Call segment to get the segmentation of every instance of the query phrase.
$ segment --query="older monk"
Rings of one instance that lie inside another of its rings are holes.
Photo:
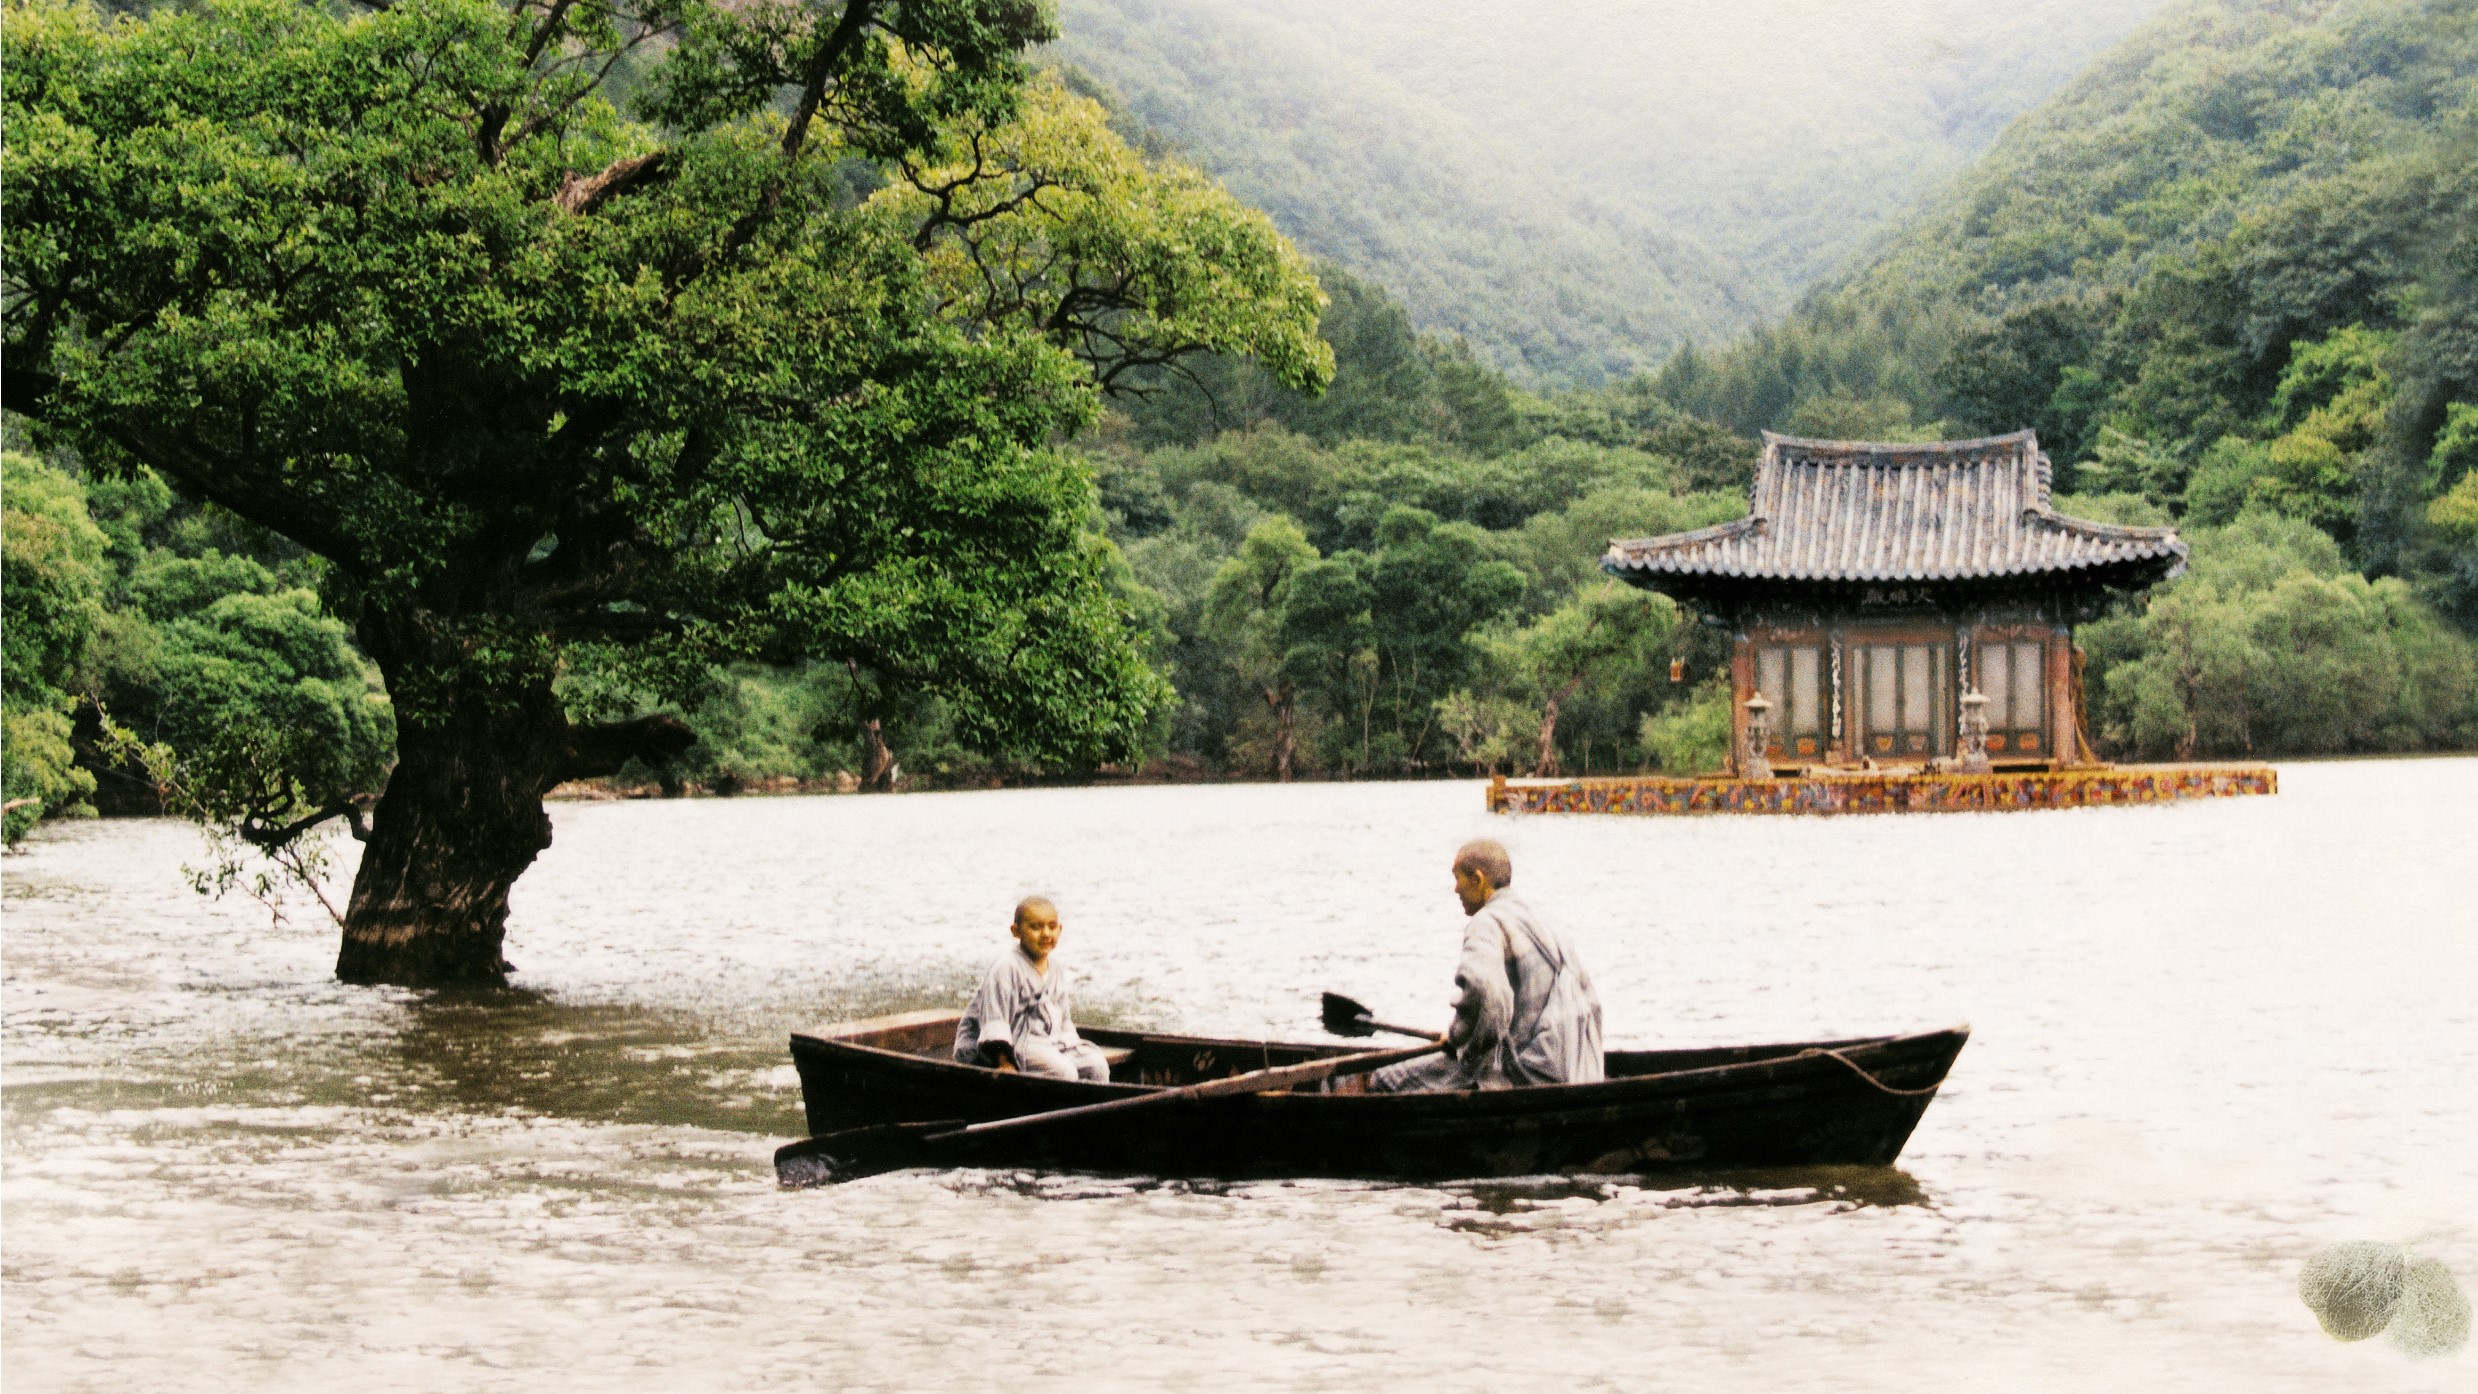
[[[1370,1076],[1371,1092],[1506,1088],[1542,1084],[1593,1082],[1604,1078],[1601,1009],[1589,976],[1570,946],[1509,890],[1514,873],[1506,848],[1493,840],[1465,843],[1452,862],[1455,891],[1468,916],[1456,979],[1455,1019],[1447,1034],[1451,1052],[1393,1066]]]

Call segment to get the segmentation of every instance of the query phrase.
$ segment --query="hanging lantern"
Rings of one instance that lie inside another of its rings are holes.
[[[1673,657],[1669,672],[1669,680],[1673,683],[1684,683],[1686,672],[1686,660],[1682,657]]]

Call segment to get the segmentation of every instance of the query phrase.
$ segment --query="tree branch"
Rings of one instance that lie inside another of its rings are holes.
[[[807,134],[825,99],[827,84],[839,62],[868,27],[880,0],[846,0],[846,9],[832,32],[810,60],[801,92],[780,145],[784,168],[769,181],[756,206],[736,221],[724,238],[722,252],[725,257],[736,256],[756,235],[779,207],[790,169],[805,144]],[[694,275],[703,267],[691,266],[689,274]]]
[[[812,59],[804,79],[803,88],[782,141],[781,150],[787,160],[798,155],[805,142],[809,127],[823,102],[828,80],[841,59],[868,25],[880,0],[847,0],[846,9],[836,27]]]
[[[616,160],[598,174],[584,178],[572,172],[567,175],[553,202],[565,212],[578,215],[589,213],[620,194],[668,178],[672,173],[663,150]]]
[[[286,846],[320,824],[337,817],[346,818],[354,839],[366,842],[370,835],[362,800],[369,796],[346,796],[287,824],[270,826],[253,815],[237,823],[234,830],[243,840],[259,848],[270,850]]]
[[[287,538],[341,566],[357,570],[365,559],[347,531],[335,526],[318,499],[272,481],[255,471],[228,461],[190,437],[124,421],[107,429],[110,437],[138,459],[210,501]]]

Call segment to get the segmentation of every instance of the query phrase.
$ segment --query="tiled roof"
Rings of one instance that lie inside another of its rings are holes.
[[[1612,542],[1602,567],[1615,575],[1653,585],[1664,575],[1808,581],[1927,581],[2009,577],[2103,569],[2152,581],[2181,573],[2188,550],[2173,529],[2123,526],[2065,517],[2050,508],[2050,464],[2030,430],[1986,438],[1917,445],[1809,440],[1766,433],[1746,518],[1684,533]]]

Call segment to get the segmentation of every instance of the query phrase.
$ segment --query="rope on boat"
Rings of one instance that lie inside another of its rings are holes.
[[[1889,1095],[1908,1097],[1926,1096],[1936,1092],[1941,1082],[1921,1088],[1901,1088],[1887,1084],[1839,1050],[1812,1047],[1802,1051],[1795,1059],[1826,1057],[1833,1059],[1846,1066],[1868,1084]]]

